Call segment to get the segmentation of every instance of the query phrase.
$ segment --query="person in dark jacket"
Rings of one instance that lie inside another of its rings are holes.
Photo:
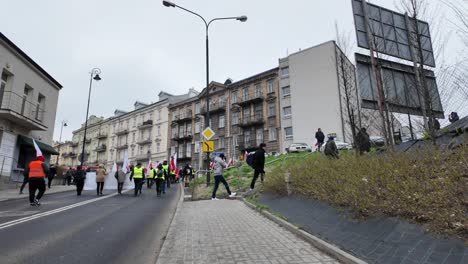
[[[325,136],[321,129],[322,128],[318,128],[318,130],[315,134],[315,137],[317,141],[317,149],[319,153],[321,150],[322,145],[324,144]]]
[[[330,136],[325,146],[324,154],[329,157],[332,158],[339,159],[339,153],[333,136]]]
[[[370,137],[367,132],[365,128],[361,128],[356,137],[356,144],[360,154],[363,154],[365,152],[370,152],[371,146]]]
[[[47,174],[48,182],[48,187],[50,190],[52,182],[57,173],[57,170],[54,164],[52,164],[49,169],[48,176]]]
[[[80,196],[82,192],[84,185],[86,177],[86,173],[82,168],[81,166],[78,166],[76,170],[73,174],[74,181],[76,185],[77,195]]]
[[[259,145],[259,149],[255,152],[254,161],[254,176],[251,183],[250,188],[252,190],[254,189],[256,181],[257,180],[259,175],[261,175],[261,180],[263,184],[264,173],[265,173],[264,169],[265,161],[265,152],[264,148],[266,147],[266,144],[262,143]]]
[[[450,123],[453,123],[459,120],[459,116],[458,116],[457,112],[451,112],[450,116],[449,114],[449,119]]]

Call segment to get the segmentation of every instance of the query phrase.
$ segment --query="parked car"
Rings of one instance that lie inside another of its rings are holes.
[[[305,143],[293,143],[287,148],[287,152],[290,153],[299,152],[303,152],[307,151],[308,152],[312,152],[312,148],[308,145]]]
[[[353,147],[350,143],[342,142],[344,141],[335,140],[335,144],[336,144],[338,150],[349,150],[353,149]]]
[[[370,136],[370,140],[372,147],[381,147],[385,145],[384,138],[380,136]]]

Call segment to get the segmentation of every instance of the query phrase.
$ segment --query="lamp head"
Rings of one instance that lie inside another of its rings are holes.
[[[177,6],[173,3],[169,1],[164,0],[163,3],[164,6],[169,7],[174,7]]]
[[[248,18],[247,16],[241,16],[236,18],[237,20],[242,22],[246,22]]]
[[[99,81],[101,80],[101,76],[100,78],[99,74],[96,74],[93,78],[94,80]]]

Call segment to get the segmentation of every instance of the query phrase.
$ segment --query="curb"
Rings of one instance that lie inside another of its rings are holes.
[[[182,204],[184,201],[184,195],[185,191],[183,186],[179,184],[179,189],[180,187],[181,191],[180,197],[171,219],[169,227],[164,235],[164,241],[162,242],[159,250],[156,257],[156,261],[155,263],[157,264],[159,260],[159,256],[162,251],[163,247],[164,247],[167,236],[172,229],[172,228],[176,228],[172,225],[174,218],[175,220],[176,215],[178,215]]]
[[[29,197],[27,193],[25,194],[26,196],[21,197],[21,196],[6,198],[4,199],[0,198],[0,202],[15,200],[27,198]],[[46,191],[44,195],[51,194],[61,193],[71,191],[77,190],[75,189],[71,189],[69,190],[62,190],[51,193],[49,193]]]
[[[265,210],[260,209],[243,198],[242,200],[247,206],[256,211],[257,211],[264,216],[274,222],[311,244],[325,253],[331,256],[344,263],[349,264],[366,264],[368,263],[358,258],[323,240],[317,237],[310,234],[288,222],[276,216]]]

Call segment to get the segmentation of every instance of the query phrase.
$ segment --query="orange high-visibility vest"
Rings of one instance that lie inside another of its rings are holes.
[[[32,178],[32,177],[43,178],[46,176],[42,166],[43,162],[39,160],[34,161],[30,162],[29,167],[30,171],[29,172],[29,177]]]

